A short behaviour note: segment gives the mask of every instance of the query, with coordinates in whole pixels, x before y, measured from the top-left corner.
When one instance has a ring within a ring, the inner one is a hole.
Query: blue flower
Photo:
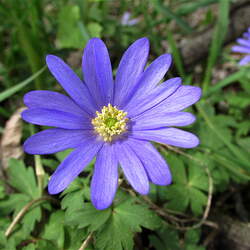
[[[70,148],[75,149],[58,167],[51,177],[48,186],[49,194],[56,194],[62,191],[79,175],[96,155],[96,160],[93,176],[91,182],[91,201],[97,209],[105,209],[112,203],[118,185],[119,167],[120,166],[127,180],[138,193],[145,195],[149,192],[149,182],[159,185],[169,185],[171,181],[171,175],[167,163],[152,145],[150,141],[186,148],[196,147],[199,143],[198,138],[193,134],[170,126],[185,126],[195,122],[195,117],[190,113],[181,111],[198,101],[201,95],[200,87],[181,85],[181,78],[176,77],[159,84],[170,67],[172,59],[170,54],[165,54],[157,58],[145,69],[149,51],[149,41],[145,38],[141,38],[133,43],[124,54],[119,64],[115,79],[113,81],[112,70],[109,55],[105,44],[99,38],[93,38],[88,43],[84,51],[82,65],[84,80],[80,79],[60,58],[49,54],[46,59],[49,70],[65,90],[69,96],[51,91],[31,91],[24,96],[24,102],[28,109],[23,112],[22,116],[25,121],[35,124],[55,127],[38,133],[28,138],[24,144],[24,150],[30,154],[50,154]]]
[[[232,47],[232,51],[235,52],[246,54],[246,56],[245,56],[239,61],[239,65],[245,65],[249,63],[250,63],[250,28],[249,26],[247,33],[246,31],[243,35],[243,38],[238,38],[237,41],[238,45]]]

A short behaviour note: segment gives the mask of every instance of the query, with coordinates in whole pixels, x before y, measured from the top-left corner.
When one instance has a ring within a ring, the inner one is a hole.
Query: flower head
[[[181,78],[173,78],[159,84],[169,68],[172,60],[170,54],[165,54],[157,58],[145,70],[149,49],[149,43],[146,38],[142,38],[133,43],[124,54],[119,65],[115,79],[113,81],[112,70],[110,60],[105,44],[99,38],[93,38],[88,43],[84,51],[82,67],[84,77],[82,81],[60,58],[49,54],[46,59],[48,68],[67,93],[68,96],[52,91],[31,91],[24,96],[24,102],[28,108],[22,114],[23,120],[35,124],[56,127],[42,131],[28,138],[24,144],[24,150],[31,154],[50,154],[70,148],[74,149],[58,167],[51,177],[48,186],[49,194],[56,194],[64,190],[84,169],[95,156],[96,158],[93,176],[91,182],[91,201],[97,209],[105,209],[112,203],[118,184],[118,166],[120,166],[127,180],[137,192],[144,195],[148,193],[150,182],[160,185],[167,185],[171,183],[171,174],[166,162],[153,146],[150,141],[186,148],[192,148],[197,146],[199,142],[198,138],[193,134],[170,126],[185,126],[194,122],[195,118],[192,114],[181,111],[199,100],[201,93],[200,87],[181,85]]]
[[[249,26],[247,33],[246,31],[243,35],[243,38],[238,38],[237,41],[238,45],[232,47],[232,51],[235,52],[246,54],[239,62],[239,65],[245,65],[249,63],[250,63],[250,28]]]

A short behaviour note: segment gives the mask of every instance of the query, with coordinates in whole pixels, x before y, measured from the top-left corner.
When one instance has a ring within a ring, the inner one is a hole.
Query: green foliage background
[[[216,202],[235,186],[245,188],[249,187],[250,171],[250,123],[249,118],[250,96],[250,67],[238,67],[230,52],[230,48],[223,46],[229,23],[229,10],[232,3],[228,0],[176,0],[170,1],[154,0],[118,1],[70,0],[51,1],[47,0],[5,0],[0,3],[0,117],[0,133],[4,133],[4,123],[22,103],[22,95],[30,90],[41,89],[61,91],[45,66],[45,54],[55,54],[67,60],[80,75],[79,62],[82,50],[90,37],[99,37],[106,41],[115,70],[123,52],[132,42],[141,37],[146,36],[151,40],[150,61],[167,51],[173,54],[174,64],[167,77],[182,76],[184,84],[196,85],[203,88],[203,99],[190,110],[197,115],[197,123],[187,128],[199,136],[201,143],[198,148],[185,151],[161,145],[156,145],[169,164],[173,175],[173,184],[168,187],[151,186],[151,191],[148,197],[137,196],[121,177],[121,185],[112,206],[104,211],[97,211],[90,203],[89,185],[93,167],[93,161],[88,167],[86,171],[79,177],[59,196],[48,196],[46,186],[49,176],[70,151],[63,152],[47,157],[25,155],[23,160],[10,159],[8,168],[0,182],[0,249],[23,249],[27,250],[40,249],[85,249],[117,250],[144,249],[173,250],[178,249],[197,250],[205,249],[203,241],[207,234],[208,210],[216,211]],[[199,30],[214,27],[213,37],[207,58],[203,58],[199,63],[202,69],[198,77],[193,67],[186,70],[182,60],[176,39],[190,37]],[[223,79],[217,80],[214,76],[215,71],[229,61],[234,67],[234,72],[226,74]],[[194,28],[189,22],[188,16],[199,10],[203,10],[203,17]],[[132,26],[122,24],[121,19],[125,12],[131,12],[131,19],[138,18],[138,23]],[[34,132],[34,126],[24,124],[22,139],[24,140]],[[38,171],[42,165],[46,173],[38,176]],[[213,11],[214,5],[218,7],[218,16]],[[211,205],[211,197],[215,197]],[[230,210],[225,206],[224,211]],[[167,42],[168,46],[162,46]]]

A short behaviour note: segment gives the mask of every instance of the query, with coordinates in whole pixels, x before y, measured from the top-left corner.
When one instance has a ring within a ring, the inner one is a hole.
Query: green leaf
[[[201,104],[197,104],[196,106],[200,114],[204,119],[209,129],[214,133],[213,137],[217,137],[223,144],[227,146],[227,147],[240,162],[245,169],[249,169],[249,161],[245,154],[246,152],[242,149],[237,146],[231,142],[229,137],[225,136],[225,135],[218,125],[214,122],[213,121],[210,116],[205,110],[205,108],[203,108],[204,104],[205,103]]]
[[[202,213],[202,207],[206,204],[207,200],[207,195],[203,193],[208,191],[208,177],[206,173],[202,167],[192,160],[186,160],[185,165],[184,164],[184,160],[179,156],[171,155],[173,156],[167,157],[173,176],[173,184],[166,189],[165,192],[166,197],[169,201],[167,204],[167,208],[178,211],[183,212],[190,206],[191,209],[194,214],[198,215]]]
[[[134,200],[131,198],[117,206],[114,210],[115,214],[118,214],[121,219],[122,219],[124,224],[128,224],[127,225],[131,230],[135,232],[139,232],[141,231],[141,227],[144,227],[153,230],[160,227],[161,225],[161,221],[159,217],[152,211],[148,209],[148,207],[142,205],[134,204]]]
[[[76,229],[75,227],[71,227],[67,226],[65,228],[65,240],[64,249],[71,250],[79,249],[82,244],[82,243],[87,237],[89,233],[88,234],[87,230],[81,229]],[[90,248],[86,248],[88,249],[90,250]]]
[[[172,184],[165,192],[166,199],[170,200],[169,201],[167,204],[167,208],[178,211],[183,212],[186,210],[189,204],[190,199],[189,198],[189,193],[187,189],[187,186],[185,185],[179,184],[181,185],[176,184]]]
[[[141,227],[144,227],[153,230],[161,226],[161,221],[159,217],[152,211],[143,205],[135,204],[135,199],[129,197],[126,201],[121,203],[113,209],[112,213],[107,221],[97,233],[96,238],[96,247],[101,249],[114,250],[129,250],[133,249],[133,237],[135,232],[141,232]]]
[[[85,44],[89,38],[89,35],[82,31],[83,27],[85,32],[86,30],[80,18],[80,10],[78,5],[73,5],[70,4],[63,6],[60,10],[58,21],[59,19],[59,25],[57,37],[58,41],[58,46],[61,48],[83,48]]]
[[[21,221],[21,223],[23,226],[23,230],[24,230],[28,233],[32,232],[35,227],[36,222],[39,222],[41,219],[41,207],[39,206],[37,206],[31,209],[26,213]]]
[[[150,245],[154,247],[157,250],[182,250],[182,248],[180,244],[180,240],[179,238],[178,231],[171,228],[169,228],[166,226],[162,227],[156,231],[156,235],[149,235],[150,243]]]
[[[4,198],[6,194],[5,195],[5,190],[3,182],[0,180],[0,199],[3,199]]]
[[[61,162],[74,150],[70,149],[69,149],[62,151],[55,154],[56,157],[59,162]]]
[[[35,244],[31,243],[32,244],[29,244],[26,246],[21,249],[23,250],[36,250],[36,248]]]
[[[90,22],[92,23],[88,23],[87,27],[89,31],[91,37],[99,37],[99,38],[101,37],[101,33],[103,28],[102,27],[99,23],[95,22]]]
[[[66,209],[67,213],[71,214],[72,213],[76,210],[78,210],[84,207],[84,202],[83,189],[79,190],[76,191],[72,192],[71,192],[65,195],[61,202],[62,209]]]
[[[189,173],[188,180],[189,178],[188,184],[191,186],[201,190],[206,191],[208,190],[208,179],[207,175],[204,170],[200,165],[198,165],[194,162],[190,160],[189,162],[188,173]]]
[[[26,168],[23,162],[19,160],[14,159],[10,159],[9,164],[8,172],[10,185],[15,188],[22,193],[29,195],[32,198],[36,199],[39,195],[39,191],[36,184],[36,181],[33,168],[30,167]]]
[[[89,231],[94,231],[101,227],[108,219],[111,213],[111,209],[109,208],[105,210],[98,210],[94,208],[92,204],[88,203],[85,203],[84,207],[82,209],[76,210],[72,213],[66,213],[65,218],[65,219],[66,224],[73,226],[77,226],[77,228],[81,228],[88,227]]]
[[[42,233],[42,238],[45,239],[49,240],[55,243],[55,244],[58,248],[59,249],[63,249],[64,243],[64,236],[65,238],[64,229],[64,212],[59,210],[50,215],[50,218],[48,224],[46,224],[43,234]]]
[[[2,215],[6,215],[11,213],[14,211],[19,211],[22,206],[26,204],[30,201],[30,197],[24,194],[15,194],[15,193],[5,199],[0,201],[0,214]]]
[[[199,229],[195,229],[191,230],[188,230],[185,234],[185,243],[193,244],[197,244],[199,242],[201,234],[201,230]]]
[[[249,93],[248,93],[237,91],[237,93],[231,92],[233,93],[229,93],[225,96],[227,101],[230,106],[234,106],[241,109],[248,107],[250,104],[250,97]]]
[[[97,235],[96,236],[96,246],[98,249],[105,250],[129,250],[133,249],[133,233],[127,226],[123,224],[123,222],[119,216],[120,215],[113,214],[103,228],[103,230],[98,231]]]

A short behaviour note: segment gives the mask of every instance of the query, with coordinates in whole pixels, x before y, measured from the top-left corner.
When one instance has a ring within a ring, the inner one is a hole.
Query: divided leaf
[[[10,185],[15,188],[20,192],[26,194],[30,197],[34,199],[38,198],[39,196],[39,191],[37,186],[33,168],[30,167],[26,168],[23,162],[19,160],[14,159],[10,159],[9,164],[8,172]]]
[[[208,178],[206,173],[202,167],[198,165],[193,161],[187,161],[186,165],[179,155],[178,158],[174,155],[168,155],[167,160],[171,169],[173,177],[173,184],[166,189],[165,192],[166,196],[169,201],[167,205],[169,209],[175,210],[183,212],[190,206],[191,209],[194,214],[198,215],[202,213],[203,206],[207,203],[207,196],[204,192],[208,191]]]
[[[89,231],[94,231],[101,227],[108,219],[109,218],[111,214],[111,210],[110,208],[105,210],[99,210],[95,209],[91,203],[85,203],[83,208],[82,209],[76,210],[75,209],[73,213],[66,213],[65,220],[66,224],[70,225],[71,226],[77,226],[77,228],[81,228],[88,227]]]
[[[51,214],[48,224],[46,224],[45,229],[43,233],[42,238],[54,242],[58,249],[63,249],[64,243],[64,212],[60,210],[59,210]]]
[[[128,198],[125,202],[121,203],[113,209],[112,213],[107,222],[98,232],[96,236],[96,247],[105,250],[129,250],[133,248],[133,237],[135,232],[141,232],[141,227],[144,227],[153,230],[161,226],[161,221],[159,217],[152,211],[143,205],[135,204],[135,200],[132,198]]]

